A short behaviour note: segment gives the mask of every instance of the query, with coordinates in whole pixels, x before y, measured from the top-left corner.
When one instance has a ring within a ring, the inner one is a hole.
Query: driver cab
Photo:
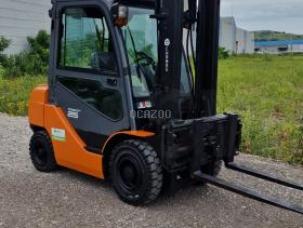
[[[115,4],[94,0],[87,2],[75,0],[71,2],[58,0],[53,10],[60,19],[52,21],[52,33],[49,82],[50,86],[50,101],[62,109],[70,122],[89,149],[99,148],[111,133],[123,130],[144,128],[140,121],[130,115],[131,110],[162,109],[169,109],[170,100],[159,94],[159,90],[163,90],[161,80],[162,76],[161,69],[160,53],[163,47],[159,43],[159,21],[153,17],[156,13],[154,3],[141,5],[140,1],[130,4],[118,4],[117,17],[115,17]],[[193,81],[185,54],[183,49],[180,86],[175,90],[178,98],[173,99],[185,103],[192,98]],[[159,105],[159,99],[163,105]]]
[[[159,42],[158,23],[156,19],[154,18],[155,12],[154,8],[144,8],[132,5],[125,7],[125,15],[127,15],[127,21],[121,28],[121,29],[129,64],[131,79],[133,94],[135,100],[140,101],[148,99],[153,99],[156,92],[161,87],[159,67]],[[181,73],[180,89],[176,92],[181,96],[186,97],[192,97],[193,78],[186,60],[185,53],[185,49],[182,54]],[[142,105],[139,101],[137,108],[150,108],[152,107]],[[147,102],[148,105],[153,103]]]

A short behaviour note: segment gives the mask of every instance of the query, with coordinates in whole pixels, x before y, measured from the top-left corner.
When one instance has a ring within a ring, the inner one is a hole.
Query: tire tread
[[[134,205],[142,205],[150,203],[157,199],[162,189],[163,181],[163,176],[162,169],[159,158],[155,150],[147,143],[143,141],[136,140],[130,139],[132,140],[126,140],[121,143],[114,148],[112,155],[110,159],[110,163],[109,167],[112,167],[114,159],[116,153],[118,153],[120,148],[124,146],[132,147],[138,150],[141,155],[142,155],[144,160],[147,165],[146,170],[148,170],[148,177],[149,175],[148,184],[149,188],[147,188],[142,199],[136,202],[132,202],[120,197],[122,200]],[[110,176],[111,179],[111,173]]]
[[[47,132],[41,130],[41,131],[34,132],[34,133],[30,141],[29,149],[30,153],[30,157],[32,162],[34,166],[38,171],[45,172],[51,172],[56,170],[57,169],[57,165],[54,153],[52,142]],[[34,157],[35,156],[34,146],[35,140],[37,140],[37,138],[43,138],[47,144],[48,158],[47,164],[44,166],[43,167],[36,163]]]

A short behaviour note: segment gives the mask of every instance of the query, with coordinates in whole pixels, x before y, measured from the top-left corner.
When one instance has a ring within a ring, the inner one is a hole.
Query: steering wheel
[[[144,52],[136,52],[136,59],[138,63],[139,61],[141,65],[142,64],[144,66],[153,65],[151,66],[155,69],[156,67],[156,63],[153,58],[148,55]]]

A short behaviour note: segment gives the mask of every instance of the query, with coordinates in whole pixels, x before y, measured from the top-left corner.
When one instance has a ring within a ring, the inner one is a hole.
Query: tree
[[[28,37],[27,39],[29,48],[25,50],[18,54],[15,54],[8,57],[5,66],[4,64],[5,70],[4,76],[8,77],[16,77],[21,76],[26,74],[35,75],[46,74],[47,70],[49,55],[49,51],[50,37],[46,31],[39,31],[36,37]]]
[[[50,36],[46,31],[42,30],[40,31],[39,31],[36,37],[28,37],[27,39],[29,46],[29,55],[37,55],[41,62],[45,65],[47,65],[48,64],[49,54]]]
[[[2,36],[0,38],[0,65],[5,65],[7,58],[5,54],[3,54],[3,51],[8,48],[11,42],[11,41],[7,39]]]

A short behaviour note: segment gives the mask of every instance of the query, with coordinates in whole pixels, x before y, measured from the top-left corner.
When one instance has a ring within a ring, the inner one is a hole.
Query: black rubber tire
[[[137,206],[147,204],[157,199],[162,189],[163,181],[163,175],[159,157],[156,152],[148,143],[138,140],[125,140],[114,148],[110,157],[109,168],[110,179],[116,192],[121,200],[129,204]]]
[[[56,170],[57,168],[57,164],[55,158],[52,144],[51,140],[48,135],[45,131],[38,131],[33,133],[33,135],[30,141],[30,148],[29,146],[30,156],[31,160],[34,166],[38,171],[45,172],[51,172]]]

